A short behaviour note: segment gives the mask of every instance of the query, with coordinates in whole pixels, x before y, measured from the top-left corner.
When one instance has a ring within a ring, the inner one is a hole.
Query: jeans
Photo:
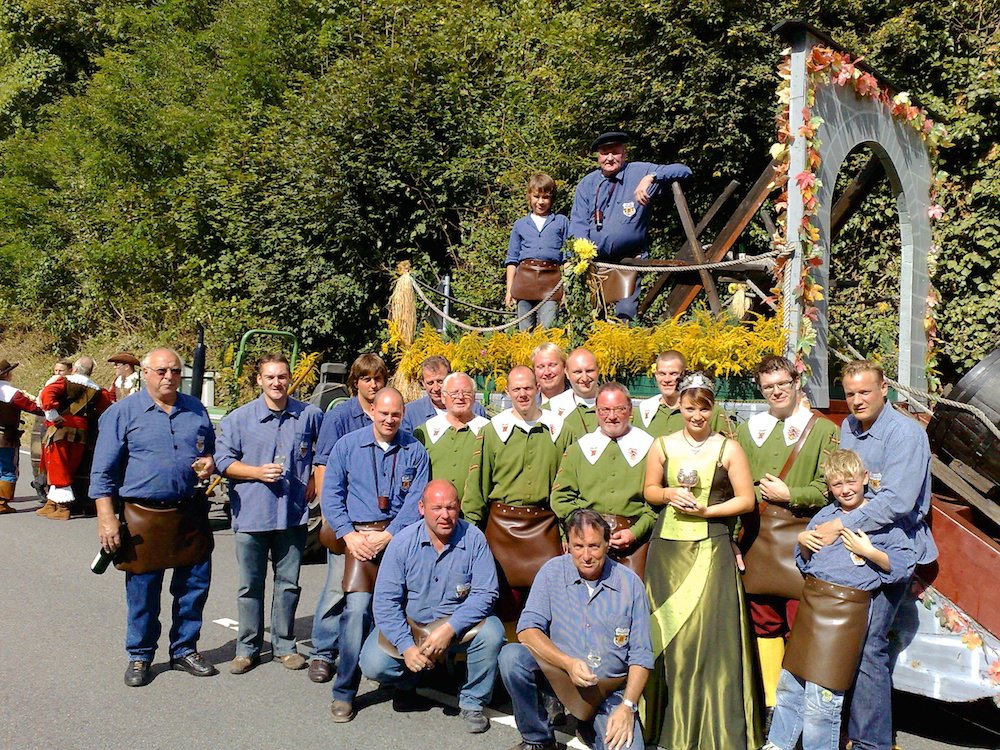
[[[360,654],[365,640],[372,628],[372,613],[371,606],[373,594],[364,592],[350,592],[345,595],[345,605],[340,619],[339,652],[336,675],[333,682],[332,691],[333,700],[353,702],[360,684],[361,672],[359,665]]]
[[[769,743],[781,750],[793,750],[801,734],[803,750],[839,750],[841,715],[844,697],[844,692],[832,691],[814,683],[803,680],[782,669],[777,688],[777,701],[767,739]]]
[[[311,638],[313,650],[310,658],[320,660],[332,664],[335,659],[334,655],[337,650],[341,617],[344,607],[345,597],[342,587],[344,568],[344,555],[335,555],[327,550],[327,575],[323,590],[317,603]]]
[[[191,566],[173,569],[170,586],[173,601],[169,651],[171,658],[179,658],[195,651],[202,623],[202,613],[208,597],[211,578],[211,557],[203,562]],[[131,661],[152,662],[161,630],[159,619],[161,590],[165,571],[161,570],[139,574],[126,573],[127,626],[125,643],[128,656]]]
[[[520,322],[518,326],[519,330],[528,330],[536,327],[549,328],[553,327],[558,311],[559,303],[550,299],[540,307],[537,312]],[[518,300],[516,310],[519,318],[535,308],[540,300]]]
[[[261,653],[264,634],[264,596],[268,557],[270,553],[274,575],[271,611],[271,638],[273,654],[276,658],[296,652],[294,632],[295,614],[301,591],[298,583],[302,557],[306,539],[306,525],[293,528],[258,532],[235,532],[236,555],[239,568],[239,586],[237,594],[237,608],[239,623],[236,656],[255,658]]]
[[[534,657],[526,647],[519,643],[513,643],[505,646],[500,652],[499,665],[502,680],[511,698],[517,727],[524,742],[535,744],[546,744],[554,742],[555,735],[542,702],[542,691],[551,694],[551,689]],[[611,713],[622,701],[622,691],[618,691],[605,699],[591,722],[580,722],[581,732],[594,750],[606,750],[604,739],[608,720]],[[633,717],[633,740],[630,745],[624,746],[623,750],[644,750],[642,731],[637,717]]]
[[[19,457],[17,451],[17,447],[0,448],[0,481],[4,482],[17,483],[17,461]]]
[[[461,709],[480,710],[489,703],[498,672],[498,657],[506,635],[503,626],[498,618],[491,616],[485,620],[480,631],[468,644],[455,644],[449,649],[449,653],[463,652],[467,654],[467,677],[459,693],[459,705]],[[366,677],[383,684],[394,684],[403,689],[413,689],[418,675],[408,670],[403,660],[393,658],[379,647],[379,631],[375,628],[368,637],[361,652],[360,663],[361,670]]]
[[[869,626],[850,702],[850,716],[848,726],[848,733],[855,750],[890,750],[892,746],[891,684],[892,664],[889,648],[888,633],[897,612],[909,588],[910,579],[884,587],[876,592],[871,605]]]

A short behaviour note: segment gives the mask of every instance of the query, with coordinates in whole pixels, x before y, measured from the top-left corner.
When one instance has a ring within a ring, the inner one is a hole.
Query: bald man
[[[597,361],[595,356],[590,350],[581,347],[572,351],[567,359],[566,374],[570,384],[570,389],[552,398],[546,406],[563,419],[573,438],[578,439],[584,435],[597,429],[598,423],[596,412],[596,399],[599,386]]]

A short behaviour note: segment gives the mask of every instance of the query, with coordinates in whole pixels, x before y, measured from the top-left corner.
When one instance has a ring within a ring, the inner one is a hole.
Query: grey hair
[[[472,388],[474,393],[476,390],[476,385],[474,379],[466,373],[459,371],[455,371],[446,376],[442,384],[442,388],[445,389],[449,387],[449,383],[458,378],[465,378]]]
[[[174,349],[167,347],[157,347],[146,354],[141,361],[140,366],[144,368],[150,368],[151,357],[154,352],[165,351],[171,353],[179,362],[182,369],[185,367],[185,362],[182,356]]]
[[[609,525],[602,515],[594,510],[585,508],[574,510],[566,520],[564,525],[567,540],[571,532],[575,531],[579,534],[583,534],[585,528],[594,528],[602,531],[605,543],[610,541],[611,530]]]
[[[92,374],[95,363],[92,357],[84,355],[76,360],[73,365],[73,371],[78,374],[83,375],[88,377]]]

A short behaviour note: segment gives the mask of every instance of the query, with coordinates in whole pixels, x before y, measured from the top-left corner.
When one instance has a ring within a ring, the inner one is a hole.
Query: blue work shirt
[[[215,451],[215,435],[206,409],[198,399],[183,393],[177,393],[175,402],[169,414],[156,405],[146,389],[142,389],[132,396],[115,403],[99,417],[99,429],[92,466],[89,495],[94,498],[117,496],[155,501],[172,501],[192,496],[198,478],[191,466],[199,455],[212,455]]]
[[[545,216],[541,231],[530,214],[518,219],[513,226],[509,240],[505,265],[516,265],[524,260],[533,259],[560,263],[564,260],[563,251],[568,235],[569,220],[563,215],[551,213]]]
[[[586,661],[589,652],[595,651],[601,655],[600,667],[591,670],[600,678],[613,678],[625,676],[632,665],[653,669],[649,608],[643,583],[632,571],[607,557],[603,569],[596,582],[595,594],[591,597],[587,586],[574,565],[570,554],[564,554],[545,563],[536,575],[523,611],[517,623],[517,632],[536,627],[547,635],[556,647],[569,656]]]
[[[576,188],[571,215],[569,232],[571,237],[589,239],[597,246],[599,258],[613,260],[644,255],[648,249],[648,232],[652,202],[644,206],[635,201],[634,192],[640,181],[647,175],[654,174],[655,181],[649,192],[652,197],[658,193],[659,184],[691,176],[691,170],[683,164],[660,165],[644,162],[629,162],[613,177],[605,178],[600,169],[595,170],[584,177]],[[598,230],[594,220],[595,200],[603,215],[603,228]]]
[[[391,521],[386,529],[392,536],[421,518],[417,505],[429,480],[429,458],[424,448],[410,433],[400,430],[385,452],[376,442],[374,428],[370,426],[351,432],[338,441],[331,452],[324,478],[321,497],[323,515],[339,539],[354,531],[353,524],[384,520]],[[378,509],[377,497],[381,494],[390,498],[390,508],[387,513]]]
[[[278,481],[269,483],[251,479],[228,479],[232,515],[232,529],[238,532],[256,532],[288,529],[305,524],[308,519],[308,505],[306,489],[312,469],[313,448],[319,433],[323,415],[316,406],[290,398],[280,416],[272,412],[262,396],[234,411],[222,419],[215,462],[220,475],[237,461],[253,466],[272,463],[277,455],[285,455],[285,475]]]
[[[389,542],[380,566],[374,592],[373,611],[376,626],[401,653],[415,644],[406,617],[424,626],[446,616],[459,638],[469,629],[490,614],[499,592],[496,564],[483,533],[466,521],[459,519],[451,537],[440,553],[434,548],[425,522],[415,523],[402,531]]]
[[[937,548],[925,519],[930,510],[931,496],[930,450],[926,432],[917,421],[897,411],[888,402],[868,430],[864,432],[853,414],[841,423],[840,449],[854,450],[860,457],[870,475],[866,495],[870,503],[845,515],[842,523],[853,530],[861,529],[868,533],[890,525],[898,525],[913,538],[918,564],[928,564],[937,558]]]
[[[860,565],[855,564],[841,537],[816,552],[807,560],[803,559],[799,543],[795,547],[795,560],[802,573],[833,584],[869,591],[908,579],[912,576],[916,562],[913,541],[899,526],[888,526],[883,529],[867,532],[874,547],[889,555],[890,571],[885,571],[867,559]],[[847,528],[855,529],[847,524],[848,516],[834,501],[820,510],[810,521],[807,528],[812,529],[822,523],[839,517]]]
[[[411,433],[439,413],[428,395],[425,395],[419,399],[406,404],[404,415],[401,425],[401,429]],[[486,411],[484,407],[479,401],[480,395],[476,393],[473,405],[473,413],[480,416],[486,417]]]
[[[360,428],[373,425],[372,419],[364,412],[356,396],[339,404],[327,413],[324,417],[313,461],[315,465],[325,466],[328,462],[330,453],[333,447],[341,437]]]

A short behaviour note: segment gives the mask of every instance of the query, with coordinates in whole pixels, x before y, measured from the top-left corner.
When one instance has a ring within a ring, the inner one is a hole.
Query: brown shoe
[[[300,670],[305,668],[307,664],[306,659],[297,652],[293,652],[293,653],[280,656],[275,658],[287,669],[292,670]]]
[[[0,499],[0,515],[13,513],[17,513],[17,510],[9,506],[6,501]]]
[[[237,675],[244,674],[258,665],[259,661],[258,659],[244,656],[236,656],[230,663],[228,671],[232,674]]]
[[[315,683],[324,683],[329,682],[332,678],[332,666],[330,663],[320,659],[312,659],[309,665],[308,676],[311,681]]]
[[[38,516],[45,517],[49,517],[53,510],[57,509],[57,505],[51,500],[46,500],[45,504],[39,509],[35,511]]]
[[[335,723],[346,723],[351,721],[355,715],[352,704],[346,701],[334,700],[331,704],[331,720]]]
[[[64,521],[70,520],[71,513],[69,504],[54,503],[54,509],[45,517],[51,520]]]
[[[16,509],[10,507],[8,503],[14,499],[15,491],[15,487],[14,483],[8,482],[0,482],[0,514],[17,513]]]

